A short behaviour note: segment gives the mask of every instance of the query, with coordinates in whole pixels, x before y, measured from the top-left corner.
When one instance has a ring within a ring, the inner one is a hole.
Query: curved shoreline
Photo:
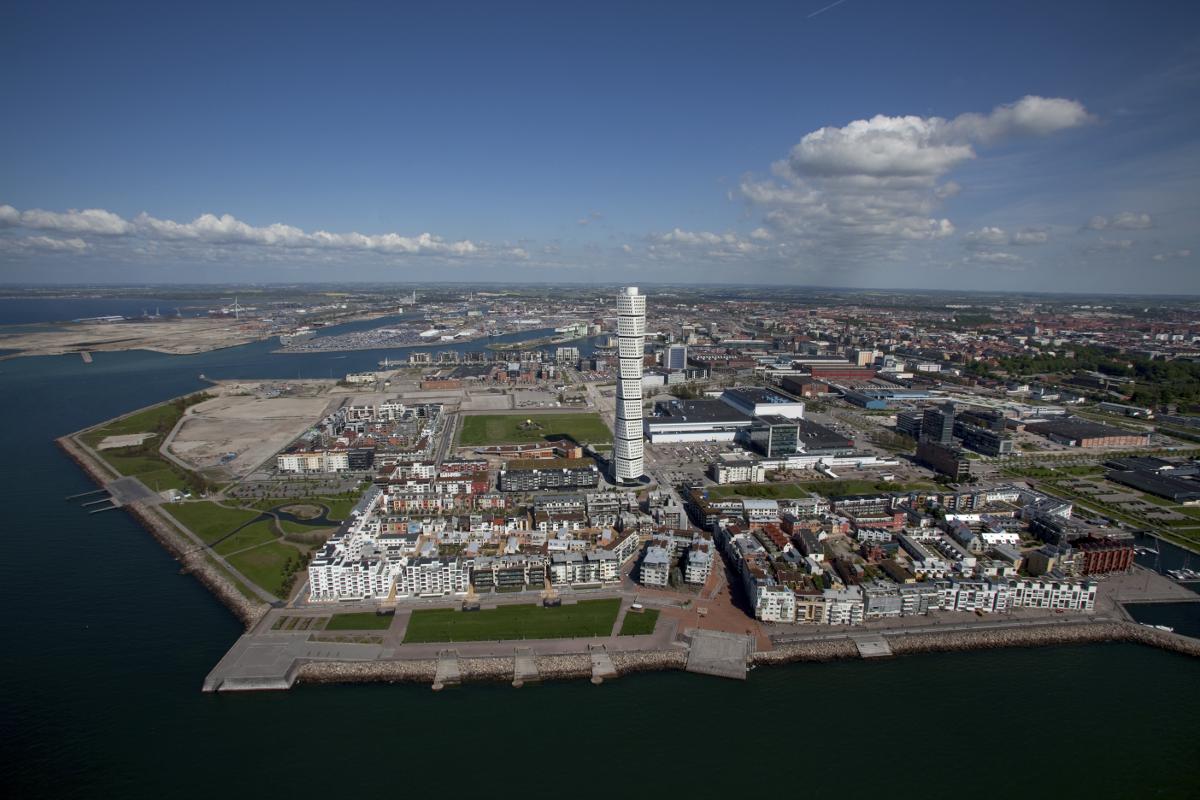
[[[190,540],[159,512],[152,507],[139,503],[120,506],[126,511],[181,564],[183,572],[194,576],[250,630],[269,610],[269,605],[249,599],[234,585],[206,555],[203,548]],[[62,451],[70,458],[98,485],[102,486],[119,477],[89,454],[68,435],[55,440]]]
[[[901,629],[883,633],[894,655],[1115,642],[1141,644],[1193,657],[1200,657],[1200,640],[1125,621],[1097,620],[1025,628],[1008,627],[998,630],[948,630],[935,633],[906,633]],[[250,630],[259,622],[271,606],[247,598],[206,554],[203,546],[192,541],[157,509],[141,504],[122,505],[183,567],[183,572],[193,575]],[[296,682],[316,684],[397,683],[433,683],[438,665],[435,659],[391,660],[358,662],[306,662],[297,665]],[[781,645],[772,650],[751,654],[750,665],[763,666],[860,658],[850,632],[845,637]],[[617,676],[650,671],[685,670],[687,662],[686,649],[610,653]],[[592,659],[587,653],[534,656],[540,680],[568,680],[592,678]],[[462,683],[509,682],[514,679],[514,660],[509,657],[458,658]],[[55,442],[99,487],[121,477],[66,435]]]

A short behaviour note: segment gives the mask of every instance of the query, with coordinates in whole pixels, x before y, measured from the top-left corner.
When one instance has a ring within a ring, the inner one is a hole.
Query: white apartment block
[[[716,461],[710,467],[710,475],[715,482],[722,485],[732,483],[763,483],[766,478],[766,470],[762,463],[746,460],[744,461]]]
[[[1008,581],[1011,604],[1013,608],[1035,608],[1089,612],[1094,610],[1098,585],[1092,581],[1079,581],[1053,580],[1037,578],[1025,578]]]
[[[619,581],[619,562],[615,554],[606,550],[599,550],[585,553],[572,552],[562,553],[555,553],[551,556],[550,569],[550,581],[556,585],[595,585]]]
[[[794,592],[786,586],[758,582],[755,600],[755,615],[757,619],[766,622],[793,623],[796,617],[796,600]]]
[[[861,586],[850,586],[840,590],[830,589],[824,590],[822,594],[825,604],[825,623],[832,625],[858,625],[863,623],[865,606]]]
[[[948,611],[957,611],[991,613],[1004,613],[1010,609],[1008,583],[1003,581],[993,582],[982,580],[953,580],[942,589],[942,609]]]
[[[344,471],[349,469],[349,454],[345,451],[332,451],[321,450],[310,452],[283,453],[277,456],[277,468],[280,472],[299,473],[323,473]]]
[[[410,560],[406,559],[398,572],[396,583],[396,595],[403,597],[436,597],[452,594],[465,594],[468,589],[471,565],[471,560],[427,558],[417,558]]]
[[[713,552],[710,546],[698,544],[688,548],[684,573],[684,583],[695,585],[704,585],[710,576],[713,564]]]
[[[660,587],[668,587],[671,561],[670,553],[664,548],[657,546],[651,546],[647,548],[639,569],[639,578],[641,583],[647,586]]]

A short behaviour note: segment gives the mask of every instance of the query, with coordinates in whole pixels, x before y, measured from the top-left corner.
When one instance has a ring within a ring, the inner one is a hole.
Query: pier
[[[850,637],[856,647],[861,658],[866,659],[891,657],[893,653],[885,637],[879,633],[872,635],[858,635]]]
[[[454,650],[444,650],[439,652],[437,661],[436,674],[431,688],[435,691],[439,691],[448,686],[455,686],[460,684],[462,679],[458,658],[458,653]]]
[[[599,685],[606,679],[618,677],[618,673],[604,645],[593,645],[589,647],[592,676],[590,681],[594,684]]]
[[[533,652],[530,648],[516,648],[514,656],[514,678],[512,684],[514,688],[521,688],[525,683],[539,681],[540,677]]]
[[[685,670],[695,673],[741,680],[745,680],[748,673],[750,658],[755,649],[754,638],[745,635],[706,630],[695,630],[692,634],[692,640]]]

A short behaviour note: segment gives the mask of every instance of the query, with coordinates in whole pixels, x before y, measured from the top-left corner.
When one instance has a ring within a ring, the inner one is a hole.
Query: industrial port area
[[[1195,310],[1183,305],[1151,317],[1136,307],[997,298],[921,305],[901,296],[764,299],[675,289],[578,292],[565,316],[551,291],[446,292],[426,309],[412,293],[407,331],[439,321],[437,341],[380,358],[378,367],[324,379],[212,381],[206,390],[83,430],[59,442],[107,490],[81,499],[93,511],[128,509],[243,619],[248,630],[205,682],[205,690],[285,688],[297,680],[426,680],[438,688],[464,680],[589,676],[598,681],[637,669],[674,668],[743,679],[754,665],[804,658],[877,657],[912,650],[1121,638],[1195,652],[1190,633],[1138,623],[1131,608],[1199,600],[1191,556],[1200,541],[1200,417],[1192,416],[1200,391]],[[463,347],[463,331],[505,330],[517,319],[557,327],[551,337],[529,333],[500,350]],[[326,335],[286,346],[287,351],[315,342],[380,344],[332,325]],[[1156,375],[1176,375],[1167,398]]]

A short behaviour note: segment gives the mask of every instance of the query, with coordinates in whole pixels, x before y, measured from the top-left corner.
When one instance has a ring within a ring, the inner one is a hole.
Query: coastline
[[[1121,620],[1091,618],[1026,628],[1006,627],[996,630],[948,630],[935,632],[907,633],[900,629],[884,633],[894,656],[923,653],[1119,642],[1140,644],[1200,658],[1200,640]],[[246,596],[224,570],[207,555],[205,548],[159,509],[141,502],[122,506],[182,565],[182,573],[193,575],[251,631],[272,606]],[[437,659],[392,659],[368,661],[301,661],[295,665],[296,682],[318,684],[355,683],[434,683],[437,672]],[[843,637],[777,645],[773,650],[752,653],[748,661],[753,667],[805,662],[824,662],[861,657],[851,631]],[[689,650],[682,648],[609,653],[616,676],[649,671],[686,670]],[[533,656],[539,680],[568,680],[593,678],[593,665],[589,652]],[[513,657],[467,657],[458,659],[461,683],[515,682]],[[54,441],[99,487],[122,477],[69,434]]]
[[[207,589],[241,621],[247,630],[251,629],[271,607],[267,604],[253,601],[244,595],[224,573],[206,555],[202,547],[193,542],[171,521],[154,508],[140,502],[119,507],[127,512],[181,564],[183,573],[195,576]],[[108,467],[91,455],[68,435],[54,440],[60,449],[73,461],[98,485],[102,486],[119,477]]]
[[[949,631],[937,634],[892,635],[888,640],[894,655],[1032,647],[1065,646],[1111,642],[1141,644],[1193,657],[1200,657],[1200,641],[1128,622],[1098,621],[998,631]],[[309,662],[301,665],[296,674],[297,684],[432,683],[437,673],[436,659],[405,660],[386,660],[367,662]],[[817,663],[860,658],[855,644],[849,636],[843,639],[780,646],[777,650],[754,653],[750,662],[757,667],[806,662]],[[681,671],[686,669],[687,653],[680,649],[610,654],[617,677],[649,671]],[[585,653],[535,657],[540,680],[584,680],[592,676],[591,657]],[[461,683],[511,682],[513,678],[513,659],[505,657],[458,658]]]

